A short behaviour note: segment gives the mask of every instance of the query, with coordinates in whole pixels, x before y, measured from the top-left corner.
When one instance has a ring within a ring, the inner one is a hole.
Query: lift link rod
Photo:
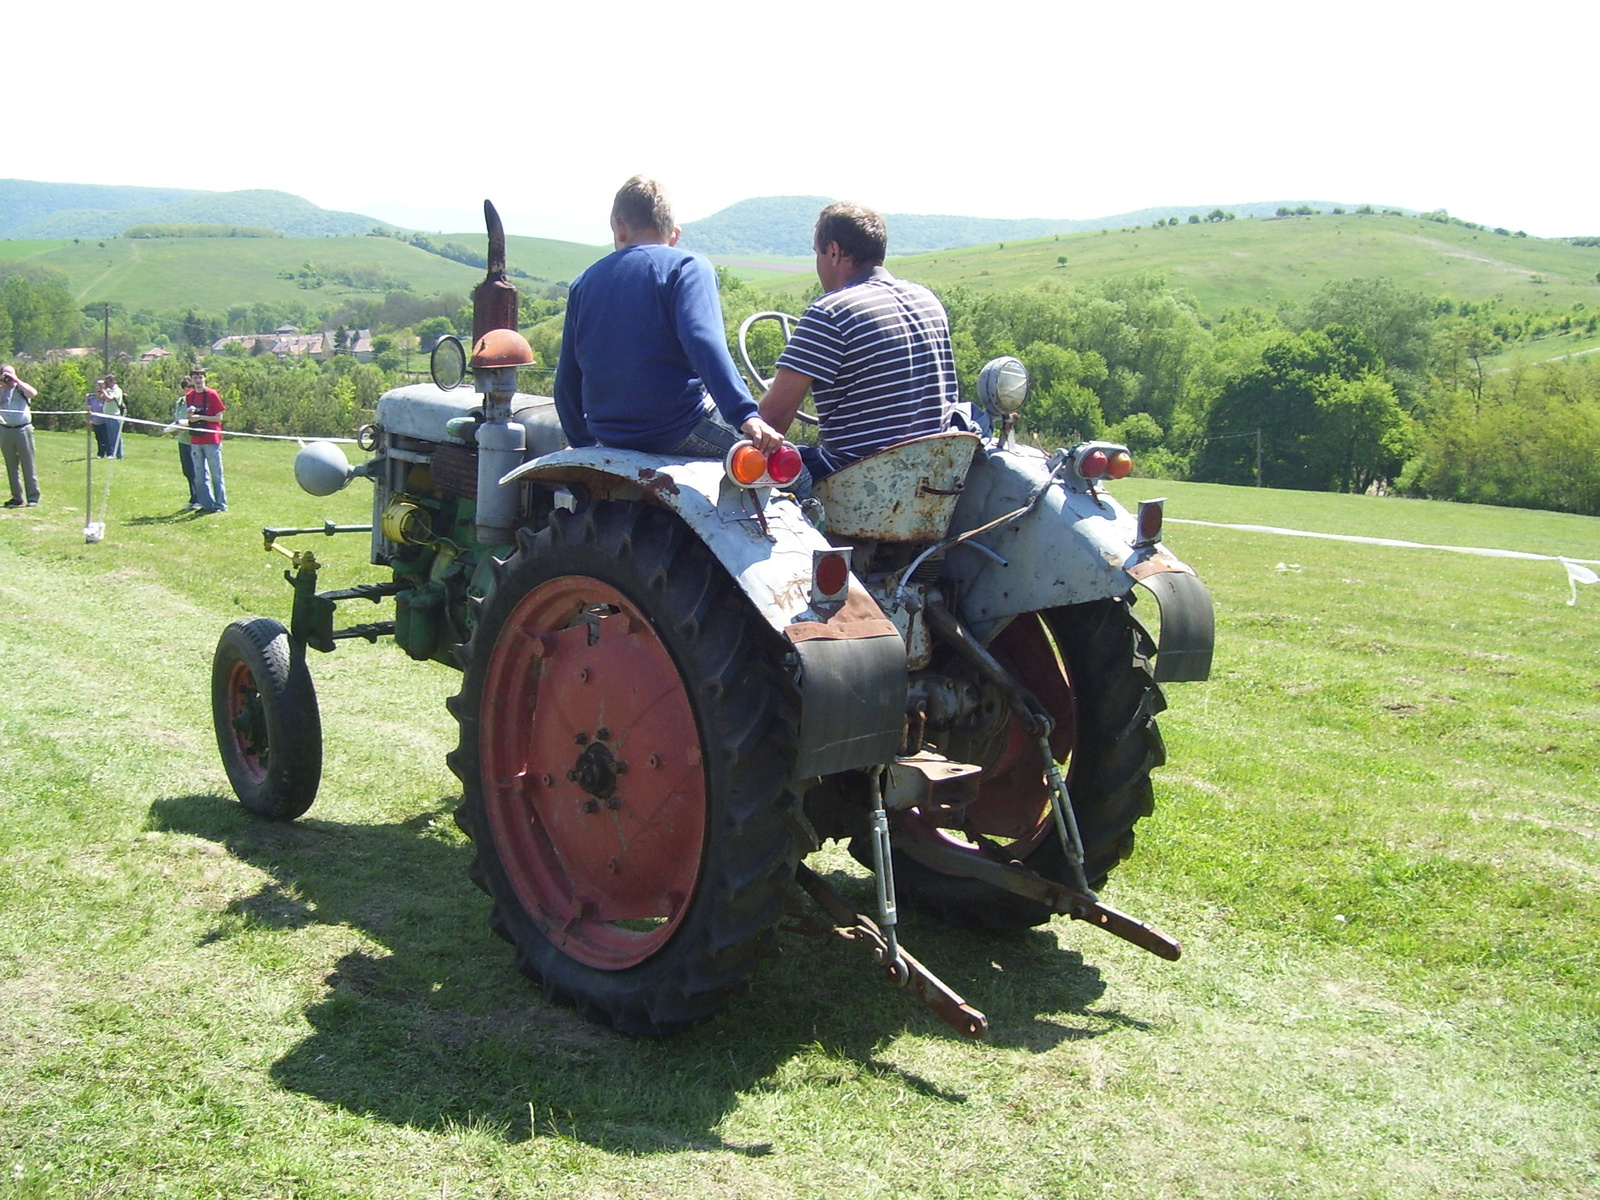
[[[987,1036],[988,1019],[924,967],[902,947],[898,947],[898,963],[892,958],[889,944],[873,921],[865,915],[854,912],[850,905],[811,869],[802,863],[797,867],[796,880],[834,922],[834,932],[845,940],[859,943],[871,952],[891,983],[904,988],[962,1036],[977,1041]]]
[[[948,874],[971,878],[1043,904],[1054,911],[1094,925],[1168,961],[1178,961],[1182,948],[1175,939],[1142,921],[1109,906],[1088,894],[1050,880],[1016,863],[1012,863],[896,833],[890,837],[894,848],[924,866]]]

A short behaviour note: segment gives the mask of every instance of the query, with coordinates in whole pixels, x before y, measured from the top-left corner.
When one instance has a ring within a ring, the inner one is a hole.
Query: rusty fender
[[[1094,488],[1067,468],[1061,469],[1029,512],[970,539],[949,549],[944,572],[958,583],[958,616],[984,642],[1013,616],[1129,594],[1136,584],[1143,584],[1161,606],[1161,636],[1156,661],[1156,678],[1161,681],[1203,680],[1208,677],[1214,639],[1214,615],[1209,594],[1194,572],[1162,546],[1136,548],[1136,519],[1104,490]],[[1032,447],[985,446],[974,459],[951,527],[952,536],[981,527],[1021,507],[1051,476],[1053,461]]]
[[[743,489],[727,480],[721,461],[672,457],[601,447],[564,449],[523,464],[500,479],[501,487],[524,481],[551,486],[578,486],[592,498],[654,503],[676,514],[728,572],[763,619],[788,641],[797,664],[801,701],[801,731],[795,778],[806,779],[892,760],[901,744],[908,687],[905,642],[854,575],[844,605],[819,612],[810,604],[814,553],[832,549],[826,538],[805,520],[796,502],[767,488]]]

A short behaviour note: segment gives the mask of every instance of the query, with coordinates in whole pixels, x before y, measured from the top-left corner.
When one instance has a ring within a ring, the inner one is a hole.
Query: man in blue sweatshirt
[[[679,235],[667,197],[657,181],[635,175],[617,192],[611,216],[615,252],[586,269],[571,285],[554,388],[555,406],[571,446],[601,445],[671,455],[721,457],[743,434],[770,450],[783,440],[762,418],[728,351],[714,270],[705,258],[674,248]]]

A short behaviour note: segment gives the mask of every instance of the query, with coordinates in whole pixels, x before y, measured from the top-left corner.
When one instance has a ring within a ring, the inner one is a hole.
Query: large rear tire
[[[1133,852],[1135,824],[1154,810],[1150,771],[1165,762],[1165,749],[1154,718],[1166,705],[1149,663],[1154,646],[1124,599],[1116,598],[1019,616],[989,648],[1050,711],[1056,723],[1051,740],[1053,755],[1066,765],[1066,779],[1084,847],[1086,876],[1092,888],[1102,887],[1111,869]],[[973,805],[972,822],[981,828],[1010,830],[1003,838],[990,837],[1002,854],[1055,881],[1073,882],[1050,812],[1042,755],[1014,717],[1002,735],[1006,743]],[[1041,925],[1053,915],[1046,906],[972,879],[946,875],[897,853],[895,860],[896,891],[902,900],[956,927],[1011,930]],[[978,853],[976,845],[910,815],[904,831]]]
[[[212,698],[214,726],[220,752],[229,780],[244,807],[265,818],[288,821],[301,816],[311,807],[319,788],[322,759],[322,734],[314,687],[302,654],[293,653],[286,629],[274,619],[238,619],[224,629],[213,658]]]
[[[472,878],[492,898],[491,928],[515,946],[517,965],[554,999],[627,1033],[662,1034],[682,1030],[719,1012],[772,937],[798,858],[788,785],[796,734],[795,688],[778,663],[782,647],[708,550],[672,515],[644,504],[601,502],[574,513],[558,510],[537,537],[525,531],[485,603],[461,693],[450,702],[461,736],[449,763],[464,786],[457,821],[475,844]]]

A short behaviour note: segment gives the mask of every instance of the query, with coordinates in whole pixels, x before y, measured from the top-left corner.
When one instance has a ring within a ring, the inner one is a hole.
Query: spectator
[[[0,450],[5,462],[12,497],[3,504],[8,508],[37,506],[40,500],[30,402],[37,393],[35,388],[19,379],[10,363],[0,366]]]
[[[207,387],[205,373],[197,370],[191,377],[191,387],[184,398],[191,434],[191,451],[194,457],[195,489],[200,513],[213,513],[227,511],[221,452],[222,432],[221,414],[226,407],[216,391]]]

